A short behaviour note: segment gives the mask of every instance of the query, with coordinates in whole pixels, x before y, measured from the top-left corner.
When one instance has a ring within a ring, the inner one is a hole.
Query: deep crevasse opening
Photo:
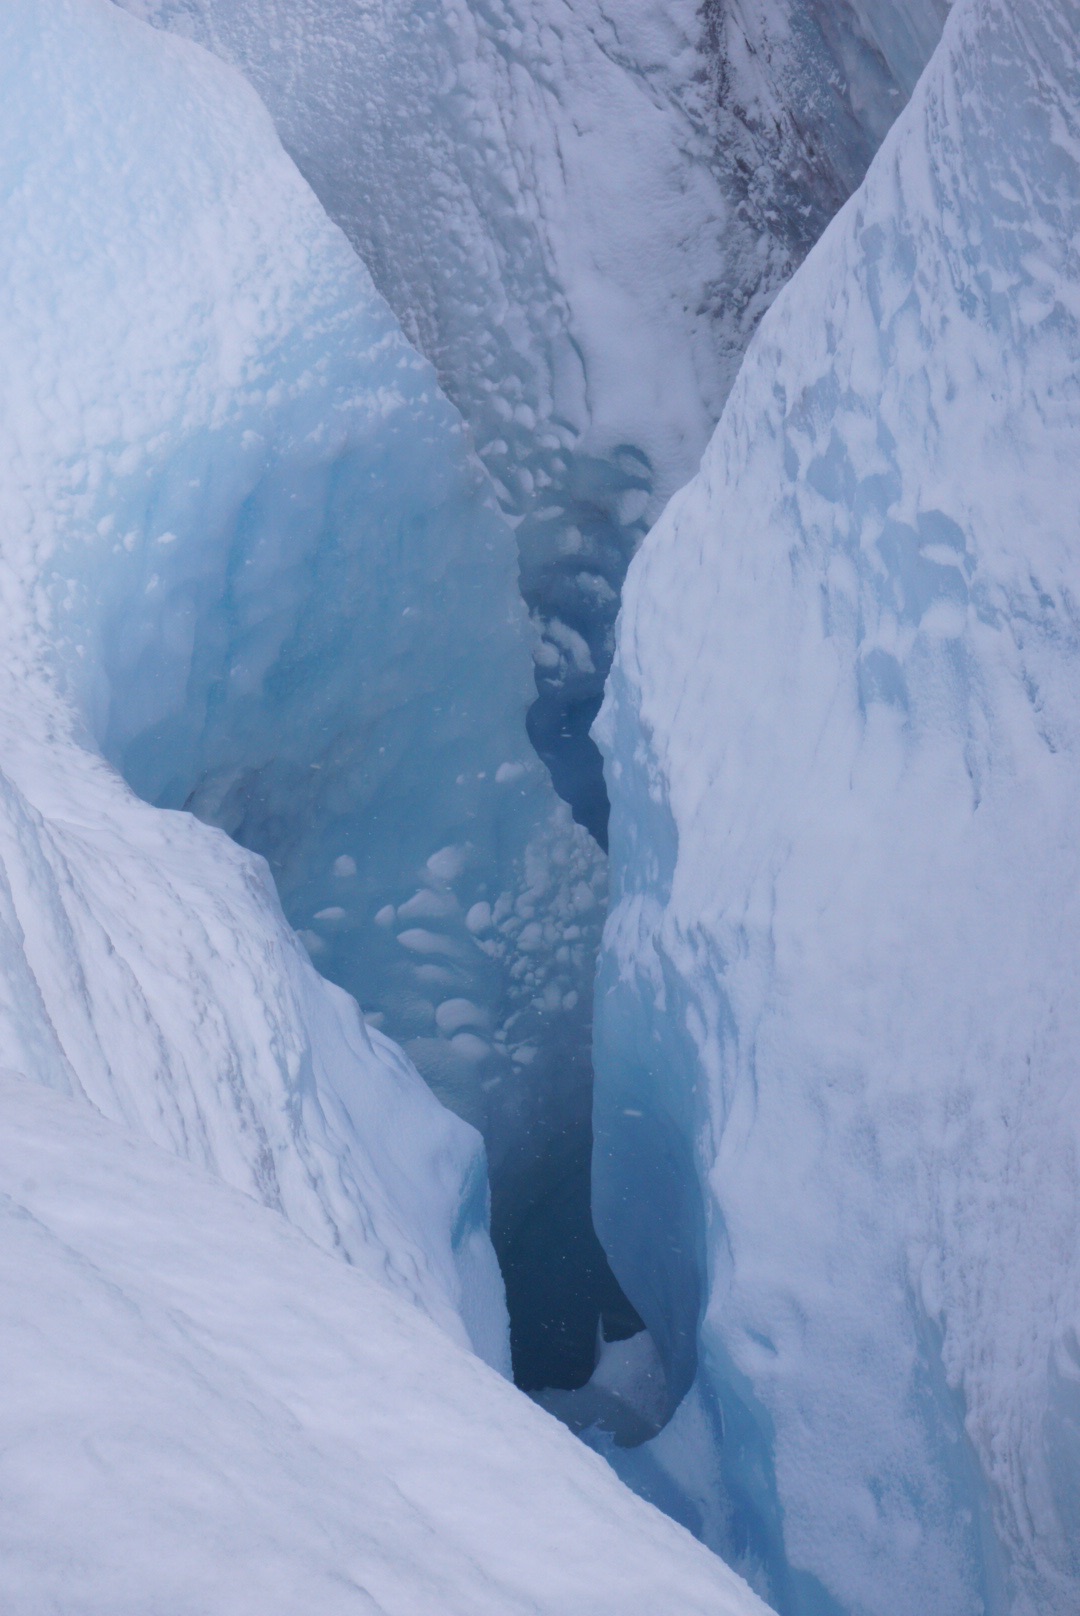
[[[469,465],[453,413],[376,307],[375,388],[394,387],[399,424],[380,419],[311,452],[303,421],[238,434],[243,449],[222,467],[219,445],[202,442],[163,479],[153,471],[111,518],[106,542],[133,555],[114,605],[106,605],[101,639],[103,748],[146,801],[195,812],[268,860],[286,911],[320,969],[355,995],[371,1021],[402,1043],[438,1095],[486,1136],[493,1189],[493,1230],[507,1285],[517,1377],[527,1387],[579,1384],[592,1371],[600,1314],[607,1337],[636,1327],[593,1234],[589,1209],[591,972],[604,903],[605,868],[592,842],[554,797],[524,735],[529,644],[517,598],[512,539]]]
[[[351,6],[296,7],[278,0],[127,0],[131,10],[201,41],[242,67],[266,99],[287,146],[460,409],[517,534],[522,594],[541,632],[527,734],[577,821],[605,845],[608,801],[590,726],[601,701],[623,576],[633,551],[668,494],[693,471],[756,320],[860,174],[916,78],[944,14],[938,0],[832,12],[808,0],[749,23],[721,6],[639,5],[612,22],[590,5],[552,30],[543,4],[448,5],[436,16],[405,0],[369,12],[360,31]],[[593,1360],[599,1315],[609,1336],[637,1321],[610,1276],[589,1215],[591,979],[605,897],[603,861],[546,807],[524,839],[519,832],[544,795],[521,736],[460,769],[451,756],[479,715],[456,687],[462,660],[448,680],[369,719],[363,759],[331,718],[288,694],[289,679],[304,680],[305,610],[270,698],[284,700],[272,746],[238,758],[232,693],[211,716],[186,772],[165,784],[153,756],[162,739],[143,733],[123,753],[128,773],[151,799],[185,804],[268,856],[288,911],[324,973],[345,984],[407,1049],[439,1095],[485,1131],[493,1179],[495,1233],[506,1275],[524,1384],[576,1385]],[[338,650],[307,661],[307,676],[324,677],[338,657],[339,697],[359,668],[346,613],[337,617]],[[261,494],[243,521],[279,524],[282,499]],[[400,875],[375,869],[390,839],[401,842]],[[326,595],[347,600],[329,557]],[[235,570],[239,601],[252,565],[246,554]],[[459,616],[463,646],[477,618]],[[437,634],[458,608],[448,597]],[[677,1326],[657,1318],[661,1342]],[[424,614],[415,643],[426,656]]]
[[[606,1266],[589,1217],[591,983],[607,875],[594,843],[556,799],[525,735],[531,641],[519,595],[513,538],[467,450],[460,422],[374,292],[355,299],[362,273],[340,243],[345,295],[336,287],[261,363],[264,371],[228,402],[218,426],[121,455],[122,471],[91,499],[92,544],[63,554],[53,601],[61,626],[60,655],[103,749],[141,796],[162,808],[187,808],[267,858],[287,913],[321,970],[356,995],[370,1020],[404,1045],[437,1094],[485,1135],[493,1189],[493,1228],[512,1308],[514,1357],[524,1386],[578,1385],[593,1369],[600,1318],[608,1338],[638,1324]]]

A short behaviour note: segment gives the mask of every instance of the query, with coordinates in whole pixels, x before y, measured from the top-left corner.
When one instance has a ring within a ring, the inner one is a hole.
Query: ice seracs
[[[1072,0],[960,0],[930,67],[857,191],[760,326],[698,477],[670,506],[633,565],[601,731],[613,794],[613,884],[598,1000],[597,1217],[618,1274],[660,1348],[679,1414],[637,1464],[641,1485],[667,1494],[788,1613],[1067,1615],[1080,1606],[1080,1268],[1078,903],[1075,810],[1080,788],[1077,495],[1080,490],[1080,13]]]

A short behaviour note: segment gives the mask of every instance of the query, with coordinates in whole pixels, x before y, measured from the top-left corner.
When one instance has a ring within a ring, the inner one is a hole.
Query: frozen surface
[[[6,1616],[78,1611],[81,1616],[290,1616],[309,1611],[324,1616],[662,1616],[769,1616],[764,1605],[708,1550],[624,1488],[595,1455],[385,1286],[322,1253],[278,1215],[95,1115],[85,1105],[4,1073],[0,1083],[0,1352],[5,1374],[0,1409],[0,1601]]]
[[[607,810],[598,757],[586,733],[599,703],[625,564],[664,500],[695,471],[748,339],[764,308],[860,177],[938,37],[947,0],[619,0],[491,0],[122,0],[142,16],[198,39],[243,69],[268,104],[285,144],[461,410],[519,533],[524,594],[544,628],[530,734],[578,817],[603,839]]]
[[[518,590],[516,548],[454,409],[279,144],[268,116],[239,75],[192,44],[159,34],[113,7],[3,7],[0,226],[6,246],[0,312],[6,665],[34,670],[48,689],[38,731],[64,723],[80,744],[102,751],[146,801],[191,810],[267,858],[288,916],[322,971],[355,994],[374,1023],[404,1044],[440,1097],[483,1131],[506,1222],[526,1177],[589,1102],[565,1049],[586,1049],[603,880],[591,843],[556,798],[523,730],[531,683],[530,630]],[[2,705],[23,726],[26,678]],[[31,761],[17,783],[32,799],[40,775]]]
[[[929,69],[855,195],[761,324],[697,480],[674,499],[631,569],[602,735],[613,791],[613,897],[598,997],[597,1216],[617,1272],[659,1347],[680,1412],[656,1443],[621,1464],[745,1567],[784,1612],[870,1616],[1069,1616],[1080,1608],[1080,1100],[1080,907],[1075,808],[1080,795],[1080,384],[1080,12],[1073,0],[961,0]]]

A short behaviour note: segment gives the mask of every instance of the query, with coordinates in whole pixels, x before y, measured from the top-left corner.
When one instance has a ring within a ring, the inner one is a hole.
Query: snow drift
[[[653,1332],[681,1409],[657,1444],[634,1461],[639,1484],[669,1501],[754,1576],[783,1612],[1067,1614],[1080,1607],[1080,1101],[1078,1095],[1080,912],[1075,824],[1080,785],[1080,556],[1077,521],[1080,469],[1080,14],[1073,0],[963,0],[913,98],[854,196],[761,325],[697,479],[674,499],[629,573],[616,662],[600,727],[613,795],[613,897],[598,992],[597,1222],[621,1281]]]

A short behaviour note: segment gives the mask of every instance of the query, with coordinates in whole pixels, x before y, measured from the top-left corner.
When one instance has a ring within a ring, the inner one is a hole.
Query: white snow
[[[709,1551],[622,1486],[605,1464],[476,1358],[458,1348],[388,1287],[317,1249],[278,1215],[97,1116],[86,1105],[4,1073],[0,1081],[0,1331],[0,1605],[7,1616],[141,1616],[160,1611],[172,1616],[515,1616],[769,1616],[765,1606]]]
[[[598,1212],[616,1270],[660,1347],[675,1396],[695,1387],[637,1475],[665,1467],[712,1541],[726,1548],[787,1611],[1071,1616],[1080,1606],[1080,1093],[1080,882],[1075,821],[1080,792],[1080,265],[1080,13],[1074,0],[960,0],[930,67],[857,192],[762,323],[696,481],[674,499],[629,572],[616,662],[600,727],[613,785],[613,896],[598,1001]]]

